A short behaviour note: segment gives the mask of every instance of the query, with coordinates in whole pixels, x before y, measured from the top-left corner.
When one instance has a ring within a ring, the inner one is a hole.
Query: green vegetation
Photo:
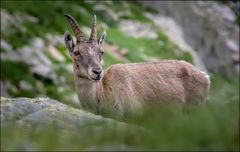
[[[112,55],[108,53],[106,49],[106,53],[104,53],[103,60],[104,60],[104,64],[103,64],[105,69],[111,65],[114,64],[122,63],[122,62],[112,56],[110,56]]]
[[[22,80],[28,81],[29,83],[33,85],[35,84],[35,80],[33,76],[29,74],[29,72],[28,65],[22,62],[14,62],[7,60],[3,61],[1,61],[1,79],[5,81],[11,81],[14,85],[15,83],[16,88],[11,90],[7,90],[14,96],[22,96],[35,97],[37,94],[37,92],[29,92],[22,90],[19,89],[19,85],[18,83]]]
[[[238,15],[236,19],[236,23],[240,26],[240,15]]]
[[[177,54],[176,51],[178,48],[176,45],[169,41],[167,37],[163,34],[162,33],[158,33],[159,37],[158,35],[157,41],[145,38],[136,38],[129,36],[125,35],[125,34],[118,30],[113,28],[108,30],[108,36],[111,38],[106,40],[110,43],[116,44],[119,46],[123,48],[127,48],[129,50],[127,54],[127,58],[132,62],[144,62],[145,60],[142,55],[144,55],[143,54],[148,56],[153,57],[160,59],[172,59],[173,56],[178,59],[185,59],[190,62],[192,61],[191,56],[190,57],[188,53],[181,53]]]
[[[7,60],[3,61],[1,61],[2,66],[0,67],[2,67],[1,78],[4,80],[9,80],[9,79],[15,84],[19,82],[20,80],[24,79],[30,81],[28,82],[33,82],[33,78],[29,75],[27,74],[29,73],[28,66],[27,64],[20,62],[14,62]]]
[[[239,110],[238,112],[239,103],[237,99],[230,102],[223,105],[215,102],[202,107],[186,107],[182,110],[177,107],[171,106],[158,109],[152,111],[147,115],[137,118],[129,118],[123,121],[130,123],[134,123],[145,128],[142,132],[131,127],[123,129],[116,129],[115,127],[104,124],[96,124],[92,126],[77,128],[69,130],[63,130],[56,127],[54,123],[49,126],[33,126],[29,128],[22,127],[18,127],[14,124],[8,124],[2,128],[2,135],[3,139],[1,143],[1,150],[66,150],[85,150],[95,147],[95,150],[103,150],[107,144],[113,150],[133,149],[150,150],[228,150],[230,151],[239,149]],[[122,149],[121,149],[122,145],[126,145]]]
[[[181,109],[174,106],[162,107],[151,111],[147,114],[141,117],[135,117],[120,119],[122,121],[143,126],[147,131],[139,132],[130,127],[123,130],[119,130],[111,126],[104,124],[95,125],[68,130],[57,128],[54,123],[49,126],[36,126],[22,127],[18,126],[13,122],[1,125],[1,151],[14,150],[88,150],[104,150],[108,144],[112,150],[132,149],[143,150],[239,150],[239,81],[237,77],[227,78],[222,77],[216,74],[212,74],[211,79],[211,87],[209,99],[209,103],[205,106],[197,107],[188,106]],[[145,23],[152,24],[152,21],[146,18],[143,13],[147,11],[156,14],[156,10],[143,6],[136,2],[112,2],[58,1],[54,2],[48,1],[1,1],[1,9],[4,9],[14,16],[21,15],[30,15],[36,18],[36,22],[25,19],[18,24],[9,26],[11,34],[1,33],[1,38],[10,43],[15,50],[20,47],[28,44],[31,39],[35,37],[42,37],[47,44],[46,33],[61,35],[67,30],[72,31],[63,15],[66,13],[74,16],[81,26],[90,26],[93,12],[97,14],[99,24],[104,22],[108,27],[107,32],[106,43],[118,46],[120,49],[127,48],[126,59],[132,62],[145,62],[148,58],[165,59],[181,59],[192,62],[192,58],[190,54],[186,52],[180,52],[178,47],[169,40],[162,32],[157,30],[158,37],[154,40],[146,38],[136,38],[126,35],[119,29],[118,24],[122,19],[130,19]],[[7,60],[1,60],[1,80],[8,82],[14,86],[12,90],[7,90],[11,97],[37,97],[40,93],[76,108],[80,106],[73,103],[67,94],[75,93],[74,82],[72,73],[65,67],[72,63],[66,51],[65,45],[55,46],[66,60],[62,63],[53,58],[48,52],[46,55],[53,64],[53,69],[56,74],[57,83],[50,82],[39,76],[32,75],[29,70],[30,66],[22,62],[11,61]],[[123,62],[113,56],[110,51],[105,50],[104,59],[104,69],[113,64]],[[114,20],[105,10],[98,10],[94,7],[99,4],[105,6],[110,9],[116,14],[120,14],[118,20]],[[20,80],[25,80],[34,87],[29,91],[23,90],[19,87]],[[37,86],[38,82],[43,83],[43,90],[39,90]],[[59,88],[64,88],[64,92],[59,91]],[[127,13],[121,13],[126,10],[130,11]],[[64,77],[64,81],[60,80]],[[20,26],[26,29],[19,28]]]

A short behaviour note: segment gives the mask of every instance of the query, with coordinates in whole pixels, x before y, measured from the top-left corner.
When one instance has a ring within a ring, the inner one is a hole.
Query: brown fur
[[[87,107],[93,107],[97,109],[103,106],[112,107],[115,112],[122,114],[128,112],[132,112],[134,113],[143,111],[146,105],[153,105],[167,103],[172,103],[183,104],[187,103],[200,104],[205,102],[206,100],[209,88],[209,79],[207,75],[185,61],[180,61],[170,60],[168,61],[164,61],[152,63],[123,64],[116,64],[108,68],[100,81],[93,82],[91,81],[87,82],[80,79],[75,75],[77,91],[81,103]]]

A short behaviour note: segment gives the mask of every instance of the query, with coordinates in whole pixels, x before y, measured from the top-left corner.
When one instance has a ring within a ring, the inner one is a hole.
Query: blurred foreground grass
[[[239,150],[239,103],[236,99],[224,104],[215,103],[210,103],[205,106],[199,107],[186,106],[182,110],[174,106],[164,107],[153,110],[145,116],[136,118],[127,118],[123,121],[145,127],[146,131],[141,132],[130,127],[123,129],[117,129],[113,126],[109,126],[102,124],[95,126],[90,126],[66,130],[58,128],[53,124],[49,126],[44,126],[18,127],[14,123],[6,124],[2,127],[1,142],[1,150],[83,150],[230,150],[228,151]]]

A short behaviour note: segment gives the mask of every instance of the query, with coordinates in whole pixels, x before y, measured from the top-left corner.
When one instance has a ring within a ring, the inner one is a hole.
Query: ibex
[[[192,65],[184,61],[173,60],[169,60],[150,63],[141,63],[119,64],[111,65],[104,73],[100,62],[104,53],[103,44],[106,34],[105,30],[102,35],[97,39],[96,17],[94,14],[90,37],[89,40],[85,38],[77,22],[69,15],[65,15],[76,37],[76,42],[75,44],[71,36],[67,31],[64,35],[66,47],[68,48],[73,64],[75,83],[78,97],[83,108],[91,108],[96,110],[103,106],[111,107],[111,109],[119,114],[124,114],[130,112],[136,113],[144,110],[144,107],[150,105],[157,105],[163,103],[176,103],[181,105],[187,103],[192,103],[196,104],[205,103],[210,85],[209,76]]]

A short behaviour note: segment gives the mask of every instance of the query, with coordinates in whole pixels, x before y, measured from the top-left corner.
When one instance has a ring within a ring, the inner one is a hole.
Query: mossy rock
[[[18,124],[35,126],[42,125],[51,125],[53,124],[61,128],[66,129],[83,127],[85,126],[98,124],[110,125],[125,126],[125,123],[118,122],[108,118],[104,118],[101,116],[90,113],[81,109],[77,109],[48,98],[36,98],[32,99],[28,98],[15,98],[11,99],[9,98],[1,97],[1,123],[10,122],[17,122]]]
[[[1,130],[4,134],[0,137],[4,139],[1,143],[1,151],[18,150],[22,151],[35,150],[64,150],[83,150],[106,149],[112,150],[115,149],[123,150],[128,149],[135,149],[135,147],[130,147],[121,143],[112,145],[111,140],[112,136],[121,136],[125,131],[129,131],[131,133],[138,134],[144,131],[141,127],[121,122],[90,113],[80,109],[73,108],[54,100],[47,98],[9,98],[1,97]]]

